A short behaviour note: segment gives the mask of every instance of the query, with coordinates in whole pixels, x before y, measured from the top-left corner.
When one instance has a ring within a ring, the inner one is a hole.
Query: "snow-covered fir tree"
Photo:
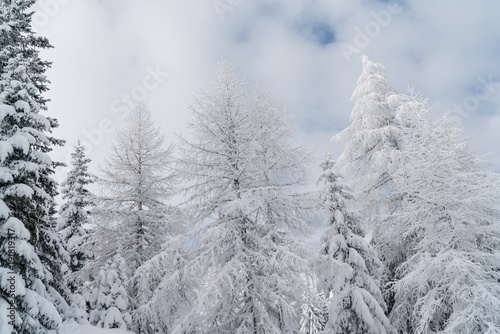
[[[500,179],[498,174],[488,171],[486,163],[471,152],[469,141],[460,139],[461,132],[445,119],[434,121],[420,119],[417,126],[407,133],[404,139],[404,150],[400,151],[399,167],[394,174],[394,193],[405,195],[402,209],[386,218],[385,227],[400,226],[389,237],[404,241],[411,237],[412,243],[405,260],[398,268],[398,278],[393,287],[395,304],[390,318],[399,331],[413,333],[500,333],[500,222]]]
[[[99,272],[96,279],[96,284],[90,296],[90,306],[92,310],[89,315],[89,319],[90,323],[98,327],[105,328],[116,328],[127,329],[131,323],[131,318],[128,312],[128,306],[129,302],[127,293],[124,285],[127,281],[126,271],[127,271],[125,260],[118,254],[109,260]]]
[[[192,117],[190,125],[194,132],[193,140],[183,140],[179,169],[187,182],[186,189],[189,195],[189,211],[194,217],[196,228],[188,235],[192,244],[191,256],[184,270],[184,276],[197,278],[198,287],[196,303],[174,326],[171,333],[296,333],[299,329],[301,306],[304,300],[314,300],[312,289],[305,283],[311,272],[312,255],[308,246],[299,239],[309,231],[308,215],[312,206],[310,197],[294,192],[295,186],[302,184],[307,173],[305,166],[307,157],[302,150],[291,145],[291,129],[284,111],[268,93],[258,87],[252,88],[225,62],[220,62],[215,80],[196,95],[194,104],[190,108]]]
[[[321,333],[347,333],[351,334],[358,333],[395,333],[385,313],[386,307],[379,284],[383,266],[375,250],[364,238],[364,232],[361,226],[361,216],[350,208],[354,199],[349,188],[344,185],[340,184],[340,176],[333,169],[335,163],[331,158],[331,154],[327,153],[321,165],[323,172],[318,181],[324,183],[324,188],[320,197],[326,216],[326,228],[321,238],[321,249],[318,269],[318,287],[322,294],[326,298],[328,306],[327,321]]]
[[[141,265],[159,252],[169,236],[173,236],[182,231],[182,225],[177,218],[178,211],[165,202],[174,194],[175,176],[170,167],[172,147],[164,148],[164,137],[159,129],[154,123],[151,115],[145,104],[139,103],[126,120],[126,124],[117,132],[111,152],[105,162],[97,181],[102,193],[98,196],[95,221],[99,225],[92,241],[96,259],[89,265],[98,267],[119,252],[126,261],[130,276]]]
[[[93,205],[94,197],[86,187],[94,182],[94,177],[88,172],[88,164],[92,161],[85,156],[84,148],[79,141],[71,155],[71,159],[72,168],[69,172],[66,179],[61,185],[61,191],[64,202],[60,209],[60,214],[57,223],[57,228],[62,237],[70,256],[69,268],[71,273],[68,278],[68,283],[72,291],[75,291],[81,284],[74,274],[82,268],[85,263],[86,257],[85,251],[82,246],[87,235],[84,225],[91,223],[90,214],[90,209]]]
[[[63,143],[50,135],[52,129],[57,127],[57,122],[41,113],[47,109],[43,94],[47,89],[48,81],[44,73],[50,64],[39,57],[39,50],[49,48],[50,44],[46,38],[36,36],[31,29],[31,8],[35,0],[17,1],[4,0],[0,2],[0,222],[0,302],[2,323],[12,321],[12,333],[21,334],[44,333],[58,328],[68,308],[69,292],[64,281],[64,264],[68,255],[53,227],[50,216],[57,185],[51,176],[56,165],[48,156],[53,147]]]

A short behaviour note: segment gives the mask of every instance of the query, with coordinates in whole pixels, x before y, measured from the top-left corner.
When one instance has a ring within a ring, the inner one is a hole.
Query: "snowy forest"
[[[51,160],[49,154],[55,147],[65,145],[65,140],[51,134],[60,125],[47,108],[48,79],[45,73],[52,63],[40,58],[40,50],[52,47],[47,39],[32,32],[32,0],[1,0],[0,9],[0,334],[123,334],[185,334],[204,333],[265,334],[401,333],[500,334],[500,178],[449,118],[432,119],[428,100],[415,90],[399,91],[392,86],[382,65],[362,56],[362,71],[352,94],[351,124],[339,133],[331,133],[332,139],[345,145],[340,157],[328,152],[316,163],[309,152],[295,141],[293,124],[280,101],[260,84],[251,82],[223,59],[215,66],[213,79],[198,88],[189,104],[189,138],[180,134],[175,142],[167,143],[161,126],[156,123],[146,101],[137,104],[115,136],[112,148],[98,170],[92,170],[83,144],[73,147],[67,178],[59,185],[52,176],[64,163]],[[313,233],[321,234],[318,244],[307,242]],[[320,174],[315,176],[313,166],[319,165]]]

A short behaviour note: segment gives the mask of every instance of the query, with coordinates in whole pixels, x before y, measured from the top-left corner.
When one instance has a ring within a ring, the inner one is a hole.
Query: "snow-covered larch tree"
[[[69,293],[64,280],[64,264],[68,255],[50,221],[57,184],[50,176],[57,165],[47,155],[55,145],[62,145],[62,141],[51,137],[50,132],[58,125],[56,121],[42,114],[47,108],[43,93],[48,89],[45,71],[51,64],[39,58],[39,50],[49,48],[50,44],[46,38],[36,36],[31,29],[31,8],[35,0],[19,1],[0,1],[0,221],[0,323],[9,323],[10,332],[18,334],[46,333],[50,330],[57,330],[68,307]]]
[[[85,156],[84,147],[79,143],[75,146],[75,150],[71,155],[72,158],[71,163],[73,167],[69,172],[66,179],[61,185],[62,189],[61,191],[64,202],[60,209],[60,214],[57,223],[57,228],[62,237],[70,256],[69,268],[71,273],[69,275],[69,285],[72,291],[76,290],[80,284],[74,280],[77,278],[72,274],[81,269],[85,263],[86,255],[82,245],[87,234],[84,225],[91,223],[90,214],[90,209],[93,205],[94,197],[86,187],[94,182],[94,177],[88,172],[88,164],[92,161]]]
[[[332,333],[371,333],[375,334],[395,333],[385,313],[386,307],[379,285],[383,267],[375,250],[364,238],[364,233],[361,223],[361,215],[351,209],[354,198],[350,190],[347,186],[340,184],[340,176],[333,169],[335,163],[331,158],[331,154],[326,154],[321,166],[323,172],[318,181],[324,183],[324,188],[320,197],[326,217],[326,228],[321,238],[321,250],[318,264],[318,288],[327,301],[328,306],[327,321],[321,333],[327,334]]]
[[[388,210],[381,212],[372,219],[373,227],[372,235],[374,245],[379,255],[385,266],[386,271],[384,277],[386,287],[399,279],[398,269],[401,264],[414,254],[414,250],[415,244],[421,237],[418,230],[409,233],[406,225],[396,218],[405,202],[405,190],[394,188],[394,183],[402,180],[391,181],[391,190],[384,195],[395,203],[396,199],[399,203],[397,207],[393,205],[393,210]],[[393,150],[388,156],[391,160],[391,179],[401,177],[402,173],[401,169],[407,162],[407,158],[408,154],[406,142],[409,136],[423,126],[426,121],[426,115],[430,111],[427,99],[423,99],[420,94],[415,93],[410,87],[407,94],[395,94],[388,99],[397,99],[398,108],[395,113],[396,122],[402,126],[399,129],[398,150]],[[386,290],[386,301],[390,310],[394,302],[391,290]]]
[[[113,328],[128,329],[131,323],[131,318],[128,312],[128,296],[124,285],[127,280],[126,273],[127,270],[125,260],[118,254],[109,260],[99,272],[96,279],[96,284],[90,296],[90,303],[91,311],[89,315],[89,319],[90,323],[98,327],[105,328]]]
[[[310,197],[294,192],[295,187],[304,182],[306,156],[302,150],[290,145],[291,129],[283,110],[269,94],[258,88],[253,89],[224,61],[219,64],[215,80],[197,93],[191,112],[192,140],[183,140],[179,169],[187,182],[186,189],[189,195],[189,211],[194,217],[196,227],[188,236],[192,241],[192,253],[184,271],[186,277],[194,277],[198,279],[197,301],[186,315],[175,324],[172,333],[296,333],[299,329],[300,308],[304,300],[312,300],[313,290],[304,282],[310,273],[311,251],[300,239],[308,230],[308,215],[312,206]]]
[[[96,258],[92,265],[101,264],[118,252],[124,257],[131,275],[138,267],[158,253],[169,236],[179,233],[183,228],[174,217],[178,212],[165,202],[174,194],[174,175],[170,168],[172,147],[164,148],[164,137],[159,128],[154,123],[150,112],[143,103],[139,103],[126,120],[126,125],[117,132],[112,149],[96,181],[103,192],[98,198],[98,206],[95,211],[97,224],[104,228],[97,228],[96,237],[104,241],[94,243]]]
[[[401,240],[411,237],[413,241],[405,261],[397,268],[398,277],[393,286],[395,304],[390,318],[399,331],[421,334],[426,333],[500,333],[500,216],[500,179],[497,173],[488,171],[487,165],[471,151],[469,141],[460,139],[460,131],[444,118],[436,121],[421,120],[418,125],[406,134],[400,166],[394,174],[394,192],[404,195],[404,201],[401,210],[385,219],[384,226],[401,226],[392,236]],[[398,237],[397,231],[403,232]]]
[[[418,124],[419,120],[411,110],[424,110],[426,101],[410,89],[409,94],[397,92],[388,81],[384,67],[380,64],[371,62],[367,57],[362,56],[363,69],[351,98],[355,103],[351,116],[351,124],[335,136],[334,140],[345,141],[345,148],[338,160],[343,166],[342,171],[347,176],[348,182],[356,197],[356,205],[359,212],[366,218],[366,226],[372,233],[372,242],[385,266],[384,287],[397,279],[396,270],[409,254],[414,236],[409,236],[405,239],[401,239],[401,224],[387,218],[401,207],[404,194],[393,191],[393,175],[399,167],[399,159],[403,159],[403,155],[398,153],[403,149],[402,142],[405,134]],[[392,308],[393,302],[390,290],[384,292],[389,310]],[[392,221],[392,226],[383,223]],[[392,237],[398,233],[397,237]]]
[[[395,116],[395,111],[399,104],[399,99],[393,97],[398,94],[388,81],[384,67],[380,64],[370,61],[366,56],[362,56],[363,69],[351,98],[355,103],[351,113],[351,124],[332,138],[336,140],[345,142],[345,148],[338,160],[343,166],[342,172],[349,178],[349,184],[355,193],[361,212],[367,213],[371,216],[388,209],[392,211],[399,204],[399,200],[392,201],[384,195],[391,190],[391,178],[392,160],[390,156],[393,151],[398,149],[399,125]]]

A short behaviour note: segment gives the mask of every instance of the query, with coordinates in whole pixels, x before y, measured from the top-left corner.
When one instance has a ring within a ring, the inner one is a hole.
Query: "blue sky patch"
[[[328,24],[324,22],[318,21],[305,21],[295,25],[295,28],[298,33],[305,38],[322,46],[325,46],[334,43],[336,40],[335,33],[332,27]]]

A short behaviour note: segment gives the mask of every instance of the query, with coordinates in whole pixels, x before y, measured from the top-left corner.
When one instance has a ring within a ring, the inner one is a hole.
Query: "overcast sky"
[[[144,98],[155,119],[165,132],[168,141],[174,141],[173,132],[188,136],[187,109],[195,90],[213,78],[217,63],[223,57],[231,63],[236,71],[259,83],[278,97],[292,117],[297,129],[296,142],[313,151],[318,163],[324,151],[341,152],[343,144],[330,142],[331,137],[349,124],[349,116],[354,103],[349,100],[361,70],[360,56],[364,54],[386,67],[391,81],[398,90],[405,90],[409,84],[435,104],[432,117],[438,117],[448,112],[461,123],[466,135],[474,137],[474,148],[492,162],[494,170],[500,171],[500,8],[500,1],[446,1],[416,0],[399,2],[344,0],[142,0],[39,0],[34,18],[35,30],[48,38],[55,48],[42,54],[54,64],[47,74],[51,82],[49,115],[58,119],[61,126],[55,132],[56,136],[67,140],[67,148],[57,148],[52,157],[57,160],[67,161],[72,148],[78,139],[83,140],[95,167],[108,152],[115,129],[123,125],[123,119],[135,99]],[[58,182],[65,173],[62,169],[57,176]]]

